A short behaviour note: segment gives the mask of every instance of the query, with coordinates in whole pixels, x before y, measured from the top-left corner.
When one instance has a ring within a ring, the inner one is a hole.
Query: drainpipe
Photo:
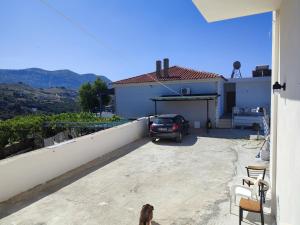
[[[270,134],[271,148],[271,169],[270,178],[272,191],[271,214],[277,218],[277,200],[276,187],[277,165],[277,139],[278,105],[278,95],[274,95],[272,89],[271,98],[271,130]],[[272,85],[279,80],[280,62],[280,30],[279,11],[273,11],[272,30]]]

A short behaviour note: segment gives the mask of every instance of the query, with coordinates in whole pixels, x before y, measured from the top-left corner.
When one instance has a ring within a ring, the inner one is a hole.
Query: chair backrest
[[[258,176],[261,175],[262,175],[262,179],[264,180],[266,172],[266,167],[264,166],[247,166],[246,169],[247,169],[247,173],[248,177],[255,178],[256,180]]]
[[[258,176],[256,180],[254,183],[251,193],[251,194],[253,198],[257,198],[257,197],[259,193],[259,186],[262,184],[260,184],[263,177],[263,175],[261,174],[259,175]]]

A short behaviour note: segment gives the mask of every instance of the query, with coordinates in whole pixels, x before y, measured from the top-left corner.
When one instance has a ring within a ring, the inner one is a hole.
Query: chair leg
[[[239,209],[239,225],[243,224],[242,223],[243,217],[243,210],[240,206]]]
[[[261,213],[261,224],[264,225],[264,214],[262,210]]]

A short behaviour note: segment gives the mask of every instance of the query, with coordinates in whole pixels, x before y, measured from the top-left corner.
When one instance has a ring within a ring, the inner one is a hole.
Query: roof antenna
[[[235,61],[233,64],[233,72],[232,70],[231,78],[242,78],[242,75],[240,70],[241,66],[241,63],[239,61]]]

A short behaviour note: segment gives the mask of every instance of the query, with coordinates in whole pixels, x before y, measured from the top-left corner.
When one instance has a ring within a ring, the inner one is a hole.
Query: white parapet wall
[[[141,119],[105,130],[81,137],[62,143],[30,152],[0,161],[0,202],[4,201],[18,194],[28,190],[40,184],[42,184],[67,172],[91,161],[130,143],[143,137],[146,135],[148,118],[141,118]]]

